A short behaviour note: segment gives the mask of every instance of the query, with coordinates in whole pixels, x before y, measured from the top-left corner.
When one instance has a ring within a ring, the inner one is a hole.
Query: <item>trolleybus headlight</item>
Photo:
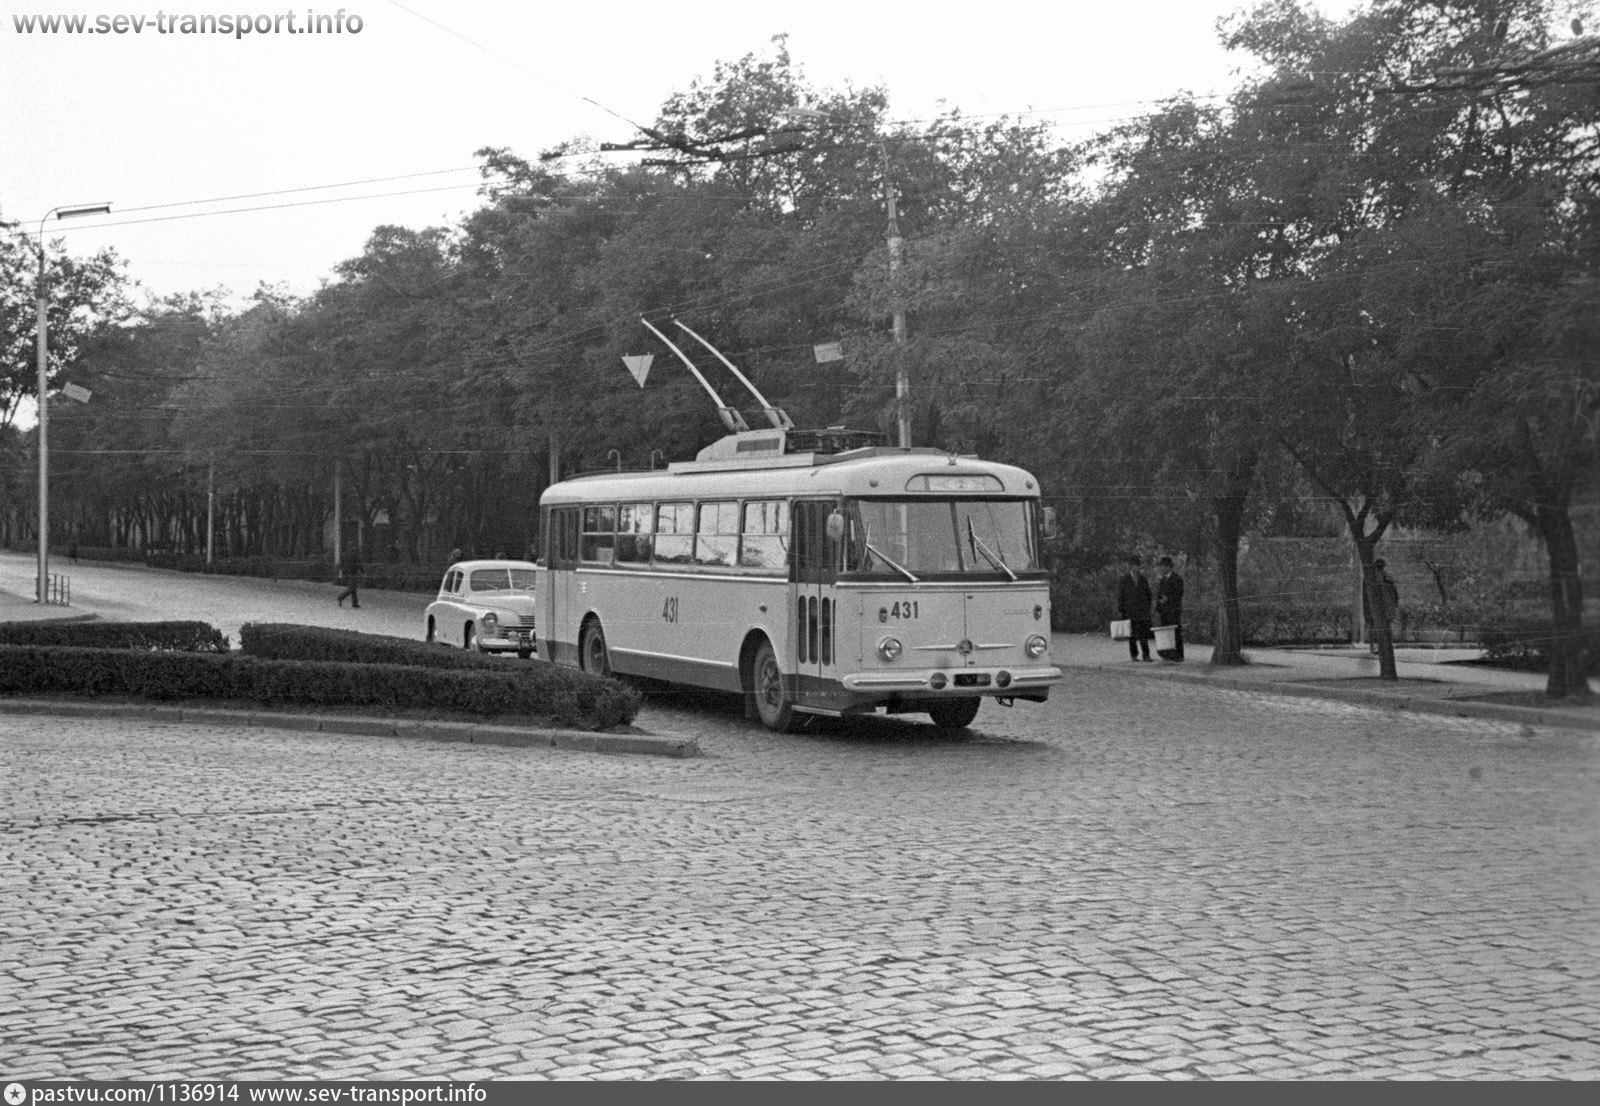
[[[878,652],[881,658],[886,661],[894,661],[901,655],[903,648],[902,643],[894,637],[885,637],[878,643]]]
[[[486,613],[480,621],[480,625],[482,632],[486,635],[492,636],[498,633],[498,619],[496,615],[492,613]]]
[[[1036,659],[1044,655],[1048,648],[1048,641],[1043,635],[1033,635],[1028,638],[1025,644],[1025,652],[1031,658]]]
[[[942,690],[947,684],[947,678],[945,674],[941,672],[936,672],[929,678],[929,686],[934,690]]]

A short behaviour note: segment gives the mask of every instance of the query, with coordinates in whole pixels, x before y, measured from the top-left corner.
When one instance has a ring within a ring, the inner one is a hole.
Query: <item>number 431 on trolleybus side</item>
[[[544,538],[537,581],[542,650],[556,663],[744,694],[748,712],[774,730],[790,730],[801,715],[926,712],[942,728],[970,725],[983,699],[1044,701],[1062,673],[1051,661],[1049,590],[1040,547],[1043,513],[1036,480],[1023,469],[936,450],[876,446],[860,432],[775,429],[738,432],[702,450],[696,459],[648,473],[605,473],[553,484],[540,499]]]

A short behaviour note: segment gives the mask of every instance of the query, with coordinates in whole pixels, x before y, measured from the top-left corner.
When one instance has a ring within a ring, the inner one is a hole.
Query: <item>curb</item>
[[[123,704],[24,699],[0,699],[0,715],[50,715],[63,717],[116,718],[174,723],[193,723],[343,735],[391,737],[517,747],[543,747],[599,753],[651,755],[684,758],[699,756],[700,750],[695,739],[675,736],[609,733],[561,729],[543,729],[464,722],[393,720],[366,717],[283,714],[268,711]]]
[[[1451,717],[1489,720],[1600,733],[1600,722],[1545,709],[1371,691],[1362,689],[1343,689],[1294,681],[1256,680],[1191,672],[1165,671],[1133,672],[1115,665],[1095,665],[1091,670],[1145,679],[1160,679],[1228,689],[1303,698],[1318,698],[1352,703],[1381,709],[1400,710]]]
[[[76,614],[69,614],[57,616],[11,619],[0,617],[0,624],[13,625],[85,623],[99,620],[99,615],[91,612]]]

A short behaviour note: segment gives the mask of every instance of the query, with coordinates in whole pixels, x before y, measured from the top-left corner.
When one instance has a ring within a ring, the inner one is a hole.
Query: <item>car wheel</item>
[[[763,641],[753,660],[750,673],[751,691],[759,718],[768,729],[781,733],[791,732],[795,728],[796,720],[792,702],[785,695],[781,670],[776,659],[776,654],[770,642]]]
[[[475,625],[469,622],[465,626],[463,632],[463,650],[473,651],[477,649],[477,639]]]
[[[943,700],[929,704],[928,712],[934,724],[941,729],[962,729],[970,725],[979,711],[981,701],[977,698]]]
[[[592,620],[584,625],[581,635],[580,648],[580,661],[584,670],[598,676],[609,677],[612,673],[603,630],[598,620]]]
[[[436,626],[434,618],[430,617],[427,620],[425,641],[429,644],[434,644],[436,640]]]
[[[531,658],[532,654],[532,650],[519,650],[517,655],[520,660],[527,660]]]

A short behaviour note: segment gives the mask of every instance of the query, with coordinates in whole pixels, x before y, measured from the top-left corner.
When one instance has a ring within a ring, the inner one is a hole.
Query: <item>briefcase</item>
[[[1110,635],[1113,640],[1128,640],[1132,634],[1131,620],[1115,620],[1110,623]]]

